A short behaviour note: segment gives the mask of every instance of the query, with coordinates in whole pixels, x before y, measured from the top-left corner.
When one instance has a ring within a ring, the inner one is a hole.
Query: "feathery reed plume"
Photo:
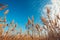
[[[15,24],[11,31],[14,31],[15,27],[16,29],[16,24]]]
[[[20,36],[22,33],[22,28],[20,28]]]
[[[37,25],[35,26],[38,31],[39,31],[39,26],[40,28],[39,24],[35,24]]]
[[[30,27],[27,27],[27,34],[29,35],[30,34],[29,31]]]
[[[49,14],[50,13],[50,9],[47,7],[47,13]]]
[[[6,17],[4,17],[4,22],[6,22]]]
[[[32,16],[32,24],[34,21],[34,16]]]
[[[11,24],[14,24],[14,20],[12,20]]]
[[[57,24],[58,20],[56,18],[55,21],[55,27]]]
[[[26,27],[28,29],[27,32],[29,36],[29,31],[30,27],[29,26],[32,22],[28,16],[28,24],[27,22]]]
[[[4,12],[5,16],[9,11],[10,10],[7,10]]]
[[[44,17],[41,17],[41,19],[46,26],[48,22],[47,21]]]
[[[43,29],[47,30],[48,29],[44,26],[43,25]]]
[[[46,23],[47,22],[45,18],[43,17],[41,18],[44,23]]]
[[[43,27],[41,27],[40,26],[39,31],[42,31],[43,29]]]
[[[56,18],[60,20],[59,15],[55,16],[58,17]]]
[[[33,28],[34,24],[34,16],[32,16],[32,24],[31,22]]]
[[[9,25],[7,24],[3,24],[3,28],[4,28]]]
[[[29,17],[28,18],[28,25],[31,24],[31,21]]]
[[[7,7],[8,6],[6,6],[2,4],[0,4],[0,8],[1,6],[0,10],[2,10]]]

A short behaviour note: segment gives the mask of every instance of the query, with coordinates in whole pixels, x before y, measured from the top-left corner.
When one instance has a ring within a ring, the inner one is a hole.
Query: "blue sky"
[[[8,6],[7,10],[8,9],[9,9],[9,13],[7,15],[7,21],[11,22],[14,18],[15,24],[17,21],[18,25],[18,28],[21,28],[19,27],[23,28],[24,31],[25,29],[26,24],[25,26],[26,22],[27,24],[28,16],[31,18],[33,14],[34,18],[34,23],[41,23],[40,16],[41,18],[42,9],[44,6],[50,2],[50,0],[0,0],[0,3],[5,4],[9,5]],[[3,12],[7,9],[0,11],[0,16],[3,16]]]

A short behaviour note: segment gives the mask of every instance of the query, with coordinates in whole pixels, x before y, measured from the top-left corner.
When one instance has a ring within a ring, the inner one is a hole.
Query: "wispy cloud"
[[[47,13],[46,8],[49,7],[50,11],[51,20],[52,19],[56,18],[55,17],[55,15],[60,15],[60,0],[51,0],[51,4],[46,4],[43,9],[44,14],[46,14]]]

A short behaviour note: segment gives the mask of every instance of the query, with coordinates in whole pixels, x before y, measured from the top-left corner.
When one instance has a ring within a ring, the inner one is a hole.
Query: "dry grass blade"
[[[43,29],[41,26],[39,30],[42,31]]]

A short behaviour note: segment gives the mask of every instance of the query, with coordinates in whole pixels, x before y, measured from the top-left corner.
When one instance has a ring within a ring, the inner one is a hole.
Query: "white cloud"
[[[46,4],[43,9],[43,11],[46,15],[46,7],[49,7],[51,12],[50,13],[52,19],[54,19],[55,18],[54,13],[56,15],[60,15],[60,0],[51,0],[51,3],[53,4]]]

